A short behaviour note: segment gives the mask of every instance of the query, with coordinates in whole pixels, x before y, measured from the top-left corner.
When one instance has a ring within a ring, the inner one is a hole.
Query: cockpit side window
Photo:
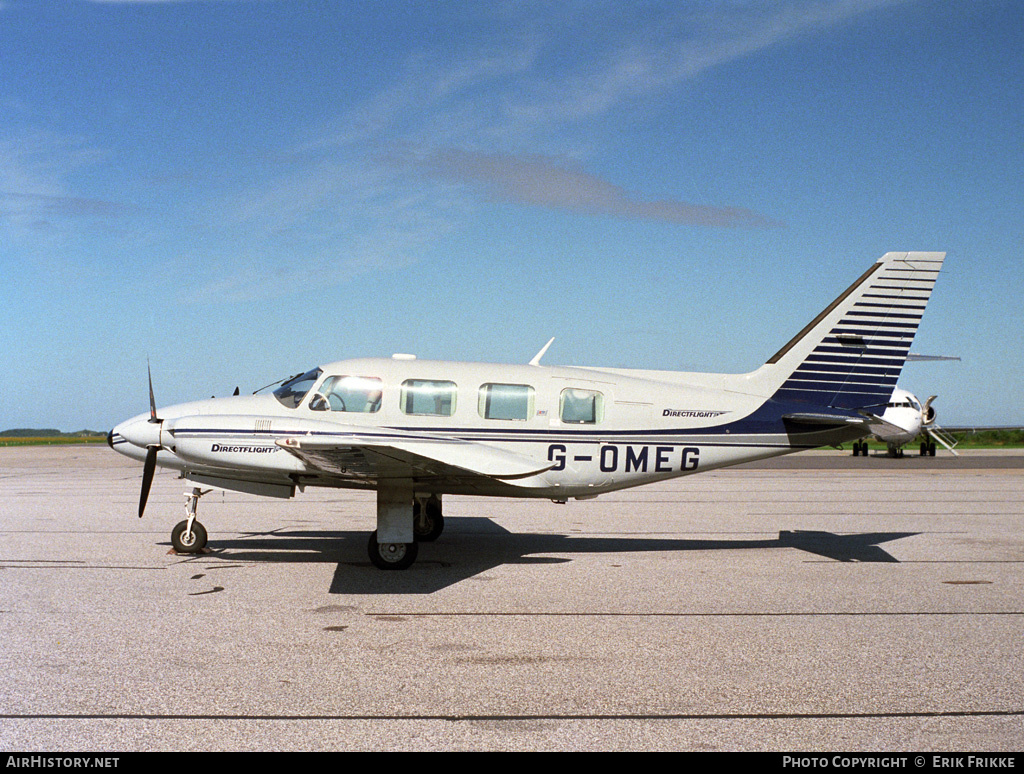
[[[291,378],[274,391],[273,395],[287,408],[296,408],[323,373],[319,367],[296,377]]]
[[[310,402],[309,409],[362,413],[373,413],[380,409],[383,384],[381,379],[373,377],[347,376],[331,376],[326,379]]]

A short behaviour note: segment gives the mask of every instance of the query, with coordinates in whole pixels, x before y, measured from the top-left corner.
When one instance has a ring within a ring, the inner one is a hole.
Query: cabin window
[[[380,409],[383,384],[380,378],[353,376],[332,376],[325,380],[316,394],[311,400],[309,405],[312,410],[364,413],[373,413]]]
[[[418,380],[407,380],[402,383],[401,396],[401,411],[409,415],[444,416],[453,416],[456,406],[456,386],[454,382],[448,381]]]
[[[488,419],[511,420],[528,420],[534,413],[534,388],[526,385],[488,383],[480,387],[478,398],[478,411],[481,417]]]
[[[566,423],[581,424],[592,424],[600,422],[603,418],[604,408],[604,399],[602,393],[590,390],[570,388],[562,391],[559,406],[561,420]]]

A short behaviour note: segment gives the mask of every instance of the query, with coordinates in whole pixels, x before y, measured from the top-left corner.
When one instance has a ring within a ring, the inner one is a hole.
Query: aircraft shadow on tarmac
[[[462,517],[447,520],[445,533],[437,543],[421,545],[419,562],[407,571],[382,573],[372,567],[366,555],[367,532],[340,531],[277,530],[261,533],[250,533],[235,539],[211,540],[212,554],[203,555],[205,561],[215,557],[225,562],[290,563],[338,563],[329,592],[341,594],[406,593],[431,593],[505,564],[571,562],[572,558],[543,555],[564,554],[739,550],[793,548],[839,562],[899,562],[879,545],[917,534],[912,532],[887,532],[840,534],[818,531],[781,531],[776,539],[687,539],[625,536],[595,537],[511,532],[486,518]]]

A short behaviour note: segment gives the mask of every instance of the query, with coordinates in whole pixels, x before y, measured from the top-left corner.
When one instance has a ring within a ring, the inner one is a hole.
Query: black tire
[[[920,443],[920,453],[919,451],[920,456],[927,456],[929,453],[929,445],[925,442]]]
[[[418,546],[417,542],[409,543],[382,544],[377,542],[377,532],[370,533],[368,544],[368,553],[371,563],[379,569],[384,570],[405,570],[413,564],[417,556]]]
[[[425,519],[421,517],[422,508],[418,499],[414,506],[414,537],[417,542],[432,542],[438,539],[444,530],[444,521],[439,502],[433,498],[426,501],[425,508]]]
[[[184,538],[188,522],[186,520],[177,524],[172,531],[171,536],[172,545],[175,551],[181,554],[199,553],[206,547],[208,536],[205,527],[198,521],[193,522],[190,539]]]

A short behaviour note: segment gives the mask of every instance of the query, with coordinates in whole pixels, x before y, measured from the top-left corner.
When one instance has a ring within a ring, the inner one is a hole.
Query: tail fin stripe
[[[819,334],[818,343],[806,342],[809,348],[773,395],[775,400],[808,402],[838,408],[862,408],[886,402],[895,387],[941,265],[943,254],[889,253],[880,260],[795,339],[768,363],[777,362],[805,336],[832,314],[834,319]]]
[[[874,357],[897,358],[902,362],[905,358],[908,348],[902,347],[884,347],[880,346],[873,346],[871,352]],[[823,353],[835,353],[841,355],[849,355],[849,348],[834,345],[830,346],[823,346],[817,351]]]
[[[869,311],[850,311],[849,316],[866,317],[881,317],[885,319],[895,318],[921,320],[923,314],[901,313],[889,313],[867,310]]]
[[[839,354],[816,354],[805,362],[811,364],[850,364],[858,362],[858,357]],[[860,357],[859,362],[869,365],[885,366],[895,363],[901,363],[905,359],[901,356],[893,356],[885,357],[873,351],[871,357]]]
[[[900,361],[889,361],[888,363],[865,365],[859,362],[833,363],[815,363],[802,365],[791,374],[790,378],[805,378],[816,375],[822,378],[834,378],[839,374],[851,377],[857,376],[864,377],[884,377],[901,364]]]
[[[915,310],[922,311],[926,308],[926,304],[897,304],[893,303],[889,304],[884,304],[864,302],[857,302],[854,307],[865,308],[877,308]]]

